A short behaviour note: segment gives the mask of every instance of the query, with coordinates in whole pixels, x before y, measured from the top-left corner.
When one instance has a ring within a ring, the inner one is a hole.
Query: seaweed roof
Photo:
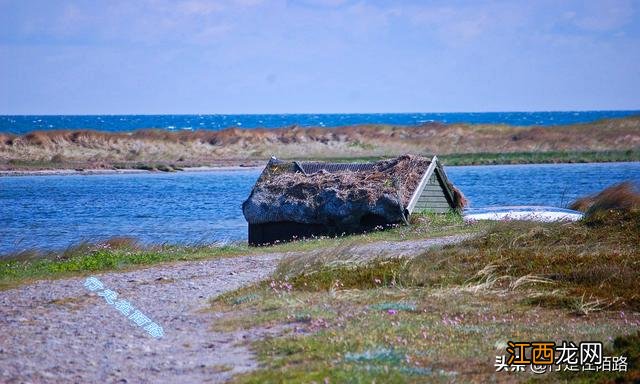
[[[243,213],[250,224],[273,222],[292,222],[329,225],[355,226],[366,215],[375,215],[390,223],[406,221],[407,209],[409,202],[431,163],[431,159],[419,156],[405,155],[393,159],[369,163],[332,163],[283,161],[273,158],[268,163],[255,185],[248,199],[243,204]]]

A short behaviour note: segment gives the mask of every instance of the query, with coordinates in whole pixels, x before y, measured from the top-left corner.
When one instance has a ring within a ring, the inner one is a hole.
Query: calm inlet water
[[[241,213],[241,204],[246,198],[259,174],[257,170],[196,173],[53,176],[0,177],[0,254],[31,248],[60,249],[81,241],[94,241],[115,236],[131,236],[148,243],[174,243],[187,244],[245,240],[247,235],[246,223]],[[474,207],[498,205],[543,205],[564,206],[576,198],[599,190],[611,184],[625,180],[640,182],[640,163],[611,163],[605,164],[525,165],[446,167],[449,177],[467,196]]]

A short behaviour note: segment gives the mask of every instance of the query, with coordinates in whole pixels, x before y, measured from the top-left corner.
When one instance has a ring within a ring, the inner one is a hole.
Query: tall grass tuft
[[[578,199],[570,205],[570,209],[578,210],[585,212],[587,216],[592,216],[600,214],[604,211],[614,210],[625,211],[635,211],[640,210],[640,191],[637,184],[628,181],[611,186],[596,194]]]

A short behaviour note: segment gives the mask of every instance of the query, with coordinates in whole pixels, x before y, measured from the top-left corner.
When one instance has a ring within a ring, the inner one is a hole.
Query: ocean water
[[[482,123],[520,125],[524,126],[537,125],[547,126],[588,122],[606,118],[614,118],[640,114],[639,110],[633,111],[583,111],[537,112],[431,113],[389,113],[367,114],[281,114],[251,115],[88,115],[81,116],[65,115],[48,116],[34,115],[11,116],[7,115],[0,116],[0,132],[22,134],[36,130],[69,129],[89,129],[118,132],[147,128],[157,128],[173,130],[194,130],[199,129],[218,130],[230,127],[251,128],[261,127],[270,128],[295,125],[306,126],[323,126],[330,127],[372,123],[403,125],[411,125],[429,122],[456,123]]]
[[[132,236],[146,243],[194,244],[227,241],[245,241],[247,237],[247,226],[241,211],[241,204],[247,197],[260,171],[252,169],[233,171],[92,175],[0,177],[0,255],[29,248],[60,249],[81,241],[95,241],[115,236]],[[626,180],[640,181],[640,163],[608,163],[604,164],[569,164],[478,166],[446,167],[450,180],[469,198],[472,207],[510,205],[542,205],[563,207],[578,197],[598,191],[611,184]]]

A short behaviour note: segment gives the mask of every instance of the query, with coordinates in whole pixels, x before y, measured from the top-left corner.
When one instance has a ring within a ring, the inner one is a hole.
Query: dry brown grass
[[[588,213],[583,221],[568,223],[499,222],[484,235],[441,250],[431,251],[411,261],[406,268],[406,285],[441,286],[456,284],[467,284],[466,289],[502,292],[524,286],[535,285],[536,289],[529,298],[535,305],[568,307],[579,315],[607,308],[629,308],[636,311],[640,310],[640,293],[636,287],[640,277],[640,195],[629,182],[608,188],[593,196],[579,200],[571,207],[585,209]]]
[[[56,154],[68,165],[89,165],[108,167],[118,162],[131,163],[136,162],[177,163],[181,166],[198,165],[228,161],[235,164],[243,161],[262,160],[272,155],[282,158],[348,158],[368,156],[395,156],[405,153],[421,154],[492,153],[563,151],[637,150],[640,146],[640,116],[565,126],[543,127],[518,127],[502,125],[481,125],[431,123],[415,126],[363,125],[327,129],[315,127],[303,128],[296,126],[274,129],[248,129],[230,128],[219,131],[185,131],[175,132],[157,129],[148,129],[127,133],[107,133],[88,130],[35,131],[21,136],[0,134],[0,167],[7,169],[19,169],[26,162],[37,163],[44,168]]]
[[[640,193],[638,186],[629,181],[611,186],[596,194],[578,199],[570,205],[570,209],[586,212],[588,217],[596,215],[600,212],[611,210],[636,211],[640,209]]]
[[[521,221],[499,222],[493,224],[480,236],[471,238],[459,244],[431,249],[412,259],[382,264],[358,265],[346,242],[343,247],[300,258],[292,258],[281,263],[278,272],[280,278],[288,278],[299,287],[325,287],[334,279],[349,281],[352,288],[368,288],[373,275],[385,276],[404,287],[443,287],[465,292],[501,295],[515,292],[521,295],[523,302],[538,306],[569,309],[573,314],[584,315],[604,309],[623,309],[640,310],[640,292],[637,287],[640,276],[640,210],[628,201],[637,201],[638,194],[616,185],[600,193],[601,196],[616,196],[617,205],[600,205],[599,213],[578,222],[541,223]],[[625,194],[610,192],[624,190]],[[362,268],[357,274],[353,268]]]

